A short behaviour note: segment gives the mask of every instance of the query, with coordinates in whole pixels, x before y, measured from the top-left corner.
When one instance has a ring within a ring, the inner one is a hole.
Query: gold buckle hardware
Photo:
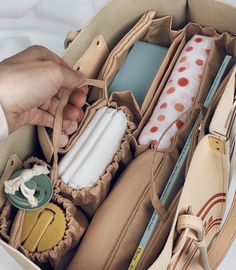
[[[209,136],[209,144],[212,150],[219,152],[223,154],[227,154],[226,153],[225,141],[223,141],[218,138],[211,136]]]

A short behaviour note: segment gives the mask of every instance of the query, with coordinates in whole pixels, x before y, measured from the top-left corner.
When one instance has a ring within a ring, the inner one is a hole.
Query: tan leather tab
[[[91,78],[96,78],[101,68],[109,54],[109,50],[102,35],[98,35],[93,40],[88,48],[76,63],[74,67],[75,70],[80,70],[86,77]]]
[[[38,136],[41,148],[48,163],[51,161],[53,154],[54,151],[52,143],[47,132],[45,127],[39,126],[38,125],[37,130]]]
[[[210,136],[208,137],[209,143],[209,144],[212,150],[220,152],[222,154],[226,154],[226,149],[225,142],[214,136]]]
[[[12,154],[9,158],[6,164],[5,168],[1,177],[0,186],[0,209],[2,208],[5,202],[6,198],[4,191],[4,181],[8,179],[9,179],[13,172],[20,169],[22,167],[22,163],[20,159],[18,158],[16,154]]]

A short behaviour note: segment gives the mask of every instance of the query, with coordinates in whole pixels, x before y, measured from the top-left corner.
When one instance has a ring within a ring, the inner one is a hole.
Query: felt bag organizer
[[[89,122],[96,112],[99,109],[105,106],[108,106],[108,108],[113,108],[118,109],[124,112],[127,118],[128,123],[127,128],[126,134],[123,139],[119,151],[115,155],[112,162],[107,166],[106,170],[94,186],[77,189],[70,187],[60,179],[57,179],[55,183],[58,191],[60,193],[68,198],[70,198],[74,205],[81,207],[90,218],[94,213],[98,207],[108,195],[112,182],[118,171],[126,167],[132,158],[129,140],[130,140],[130,135],[136,127],[135,120],[131,110],[123,105],[112,101],[112,99],[108,101],[100,99],[88,108],[83,122],[79,131],[77,135],[74,139],[74,143],[78,139],[85,129]],[[54,131],[60,133],[61,128],[57,129],[54,128]],[[71,143],[70,147],[73,147],[73,143]],[[56,164],[53,168],[57,168]]]
[[[162,90],[168,81],[171,71],[177,60],[176,56],[164,76],[157,89],[153,100],[146,113],[141,120],[138,129],[134,132],[133,141],[137,157],[131,163],[121,176],[109,196],[99,209],[94,217],[71,265],[71,269],[75,269],[76,264],[85,269],[93,269],[96,261],[96,269],[128,269],[131,260],[139,243],[141,237],[151,217],[152,211],[152,202],[150,197],[149,184],[150,164],[152,164],[154,149],[149,146],[139,146],[135,140],[150,116]],[[183,36],[182,43],[180,47],[182,49],[187,41],[195,34],[214,36],[216,40],[213,44],[205,69],[199,91],[192,109],[199,110],[198,106],[203,103],[212,84],[222,61],[225,55],[225,33],[217,39],[217,34],[213,28],[203,28],[199,25],[190,23],[183,30]],[[153,166],[156,191],[159,196],[162,192],[178,158],[189,133],[197,117],[193,113],[187,123],[179,131],[176,135],[172,146],[165,150],[157,152]],[[137,269],[147,269],[151,264],[151,257],[153,262],[160,251],[170,228],[177,201],[173,196],[173,202],[168,210],[169,218],[167,219],[162,214],[162,220],[155,232],[156,237],[155,246],[142,261]],[[223,83],[217,92],[216,97],[222,94],[223,88]],[[87,259],[94,254],[98,247],[96,254],[96,259],[92,261]],[[104,221],[110,220],[109,225]],[[113,210],[113,206],[116,210],[116,215]],[[99,244],[94,246],[94,241]],[[114,226],[118,227],[114,232]],[[199,120],[199,125],[202,121],[203,120]],[[125,206],[126,212],[123,211]],[[160,214],[160,207],[158,211]]]
[[[2,238],[6,241],[14,248],[19,250],[27,257],[34,262],[38,264],[47,264],[50,268],[49,264],[56,269],[64,269],[65,265],[67,265],[69,260],[73,257],[73,248],[77,246],[83,235],[88,225],[88,222],[84,214],[78,209],[67,199],[54,192],[54,194],[51,201],[60,207],[63,211],[65,216],[66,224],[66,229],[62,240],[55,246],[51,249],[46,251],[40,252],[30,252],[24,248],[24,247],[21,243],[20,238],[22,230],[22,226],[25,212],[21,210],[18,210],[11,204],[7,200],[3,206],[0,218],[0,234]],[[35,164],[41,165],[45,163],[37,158],[31,157],[23,163],[23,167],[28,168]],[[12,171],[19,167],[15,161],[16,157],[12,157],[12,165],[10,169]]]
[[[94,218],[68,269],[77,269],[78,265],[84,269],[113,269],[127,269],[154,208],[158,211],[162,219],[155,230],[154,234],[136,269],[147,269],[152,265],[156,269],[162,269],[170,262],[172,255],[172,241],[176,231],[171,227],[174,220],[177,225],[176,210],[179,198],[181,209],[188,210],[190,199],[184,207],[182,201],[186,202],[186,192],[183,186],[183,198],[180,193],[174,195],[172,202],[167,209],[163,208],[154,195],[154,191],[159,195],[173,168],[200,108],[206,94],[214,79],[225,54],[231,54],[235,59],[235,38],[228,34],[218,35],[214,29],[208,27],[202,28],[195,24],[191,24],[182,30],[173,31],[163,22],[170,21],[163,15],[170,14],[174,16],[174,29],[180,29],[189,21],[195,21],[204,25],[211,25],[221,32],[227,31],[235,35],[234,22],[236,15],[235,9],[227,5],[211,0],[191,0],[187,3],[183,0],[171,2],[156,0],[115,1],[113,0],[78,34],[76,39],[72,41],[65,54],[66,61],[73,67],[78,68],[81,56],[85,65],[89,55],[87,49],[92,47],[94,50],[90,57],[101,55],[102,46],[105,41],[104,56],[99,65],[106,60],[108,54],[135,23],[141,15],[151,24],[160,26],[157,31],[159,35],[154,34],[153,39],[158,39],[157,44],[161,44],[161,32],[163,37],[167,37],[166,45],[169,49],[165,59],[145,98],[142,108],[138,107],[133,96],[126,92],[113,93],[108,102],[108,92],[99,90],[95,86],[90,96],[91,107],[100,103],[100,99],[105,100],[106,104],[111,101],[123,105],[130,108],[135,119],[135,124],[139,124],[138,128],[129,135],[129,144],[133,152],[132,162],[119,178],[107,199],[97,211]],[[155,181],[155,189],[152,185],[152,196],[150,196],[149,180],[150,176],[150,167],[155,149],[136,143],[140,133],[147,122],[183,47],[193,34],[202,34],[216,37],[212,51],[209,56],[209,64],[206,68],[197,101],[188,116],[188,122],[178,131],[171,147],[156,153],[154,161]],[[54,138],[52,143],[45,129],[39,127],[38,131],[42,149],[48,162],[53,163],[52,175],[55,185],[56,194],[61,197],[62,194],[56,177],[57,154],[62,155],[73,145],[74,139],[80,131],[83,124],[82,122],[75,136],[71,137],[67,148],[61,149],[52,147],[58,140]],[[217,92],[217,97],[211,104],[207,112],[202,108],[205,119],[198,121],[198,127],[201,126],[200,135],[196,127],[192,140],[193,146],[189,155],[186,171],[192,168],[195,157],[191,158],[195,148],[201,146],[201,138],[207,134],[210,120],[219,101],[229,77],[228,75]],[[40,269],[21,254],[1,241],[2,246],[11,253],[25,269]],[[219,247],[219,240],[216,240],[216,249],[210,252],[210,264],[214,270],[222,256],[222,252]],[[117,216],[114,210],[115,204],[120,214],[120,220],[111,228],[100,220],[98,220],[99,215],[103,220],[109,215],[112,221],[117,220]],[[116,70],[112,71],[110,81],[119,68],[129,49],[134,43],[129,43],[118,63],[113,63]],[[168,257],[161,256],[157,262],[153,263],[158,257],[171,229],[171,234],[163,254],[167,251]],[[94,248],[94,241],[102,245],[102,249],[97,248],[92,255],[100,257],[94,259],[95,267],[91,261],[91,248]],[[232,236],[228,230],[228,234],[220,233],[221,243],[229,243]],[[192,263],[203,269],[198,251]],[[149,10],[157,10],[157,16],[162,18],[154,19],[153,11],[142,15]],[[226,224],[226,229],[234,225],[230,219]],[[187,186],[190,186],[192,177],[187,176]],[[128,227],[122,227],[127,222],[132,229],[132,236]],[[189,18],[186,12],[186,4],[190,7]],[[140,178],[134,176],[134,171],[139,172]],[[11,153],[18,152],[16,148],[11,148]],[[87,216],[93,213],[92,209],[88,209]],[[70,261],[71,256],[65,256],[64,260]],[[144,35],[142,35],[135,40],[143,40]],[[69,263],[67,261],[65,266],[61,265],[65,270]],[[99,40],[100,44],[96,46],[95,40]],[[132,105],[126,106],[127,99]],[[104,25],[104,17],[109,22]],[[161,23],[166,30],[162,32]],[[131,211],[131,207],[135,207],[136,211]],[[213,14],[221,14],[216,18]],[[111,242],[107,241],[109,234]],[[114,15],[117,19],[114,24]],[[164,262],[159,263],[164,257]],[[147,27],[147,31],[152,31]],[[17,243],[17,238],[13,241]],[[29,150],[30,146],[25,147]],[[124,229],[123,231],[118,224]],[[99,73],[97,69],[95,73]],[[104,230],[104,234],[100,233]]]
[[[172,23],[172,17],[168,16],[158,19],[154,19],[156,12],[151,11],[142,16],[142,17],[134,27],[126,34],[109,55],[100,72],[97,79],[104,81],[106,86],[103,92],[100,87],[94,87],[89,95],[89,103],[92,104],[101,99],[110,100],[115,99],[121,101],[123,105],[131,109],[136,117],[136,121],[139,121],[143,111],[145,111],[152,99],[153,94],[156,88],[172,59],[179,50],[178,47],[183,37],[182,36],[178,37],[181,31],[175,31],[171,29]],[[146,89],[147,93],[146,97],[147,101],[144,101],[141,111],[135,99],[135,98],[131,92],[125,93],[126,92],[113,93],[109,99],[107,89],[116,73],[119,69],[127,55],[129,50],[137,40],[143,40],[143,41],[167,47],[170,47],[166,56],[152,84],[149,89]],[[41,146],[47,161],[50,162],[53,155],[53,146],[47,131],[42,127],[38,127],[38,134]],[[59,153],[64,154],[71,148],[71,142],[73,145],[74,138],[78,136],[75,134],[71,136],[67,145],[64,149],[59,149]],[[76,62],[74,69],[78,69],[78,65]],[[79,68],[83,70],[83,65]],[[81,123],[78,128],[80,131]],[[84,118],[86,118],[86,114]]]
[[[153,97],[155,90],[159,84],[167,69],[172,59],[179,50],[180,43],[182,38],[181,31],[176,31],[172,30],[172,16],[166,16],[162,18],[155,19],[156,12],[150,11],[143,15],[142,17],[135,25],[120,41],[114,48],[109,55],[100,72],[98,76],[98,80],[103,80],[106,84],[108,88],[116,74],[122,65],[127,56],[130,49],[137,41],[141,40],[151,44],[156,44],[168,48],[168,51],[149,89],[143,89],[144,92],[146,92],[145,98],[141,107],[139,110],[141,115],[145,112],[151,101]],[[98,88],[94,88],[90,95],[90,100],[95,100],[101,97],[101,93]],[[109,96],[108,91],[104,92],[106,99]],[[130,88],[125,90],[130,91]]]
[[[120,59],[125,57],[129,48],[139,39],[143,36],[145,41],[154,42],[164,46],[168,46],[172,44],[160,69],[157,73],[157,77],[152,84],[150,92],[147,93],[147,97],[153,94],[156,85],[160,79],[177,49],[177,55],[180,50],[178,47],[182,39],[178,36],[179,32],[171,30],[172,19],[170,16],[154,20],[155,12],[147,12],[114,49],[109,56],[102,69],[101,74],[97,77],[104,80],[104,88],[101,92],[101,86],[92,89],[89,99],[91,106],[86,107],[85,115],[75,134],[70,139],[68,144],[65,149],[59,149],[58,153],[62,155],[66,154],[73,146],[84,130],[86,126],[96,110],[106,105],[113,107],[120,107],[125,111],[128,121],[128,133],[132,134],[136,129],[136,123],[140,122],[141,113],[140,109],[136,103],[135,99],[131,92],[125,92],[113,93],[108,99],[107,88],[110,82],[107,78],[116,72],[119,67],[117,63],[121,66]],[[110,186],[111,178],[114,178],[115,174],[118,169],[118,163],[123,168],[127,165],[132,158],[130,150],[130,140],[134,140],[130,135],[121,145],[121,149],[114,157],[114,162],[109,166],[104,174],[94,187],[90,188],[74,189],[70,187],[58,178],[58,192],[71,199],[74,204],[81,207],[85,211],[90,218],[95,211],[108,194]],[[39,139],[46,158],[53,155],[48,153],[55,148],[51,142],[48,134],[45,128],[39,127],[38,130]],[[61,128],[55,129],[54,127],[54,132],[60,132]],[[45,146],[45,140],[50,144]],[[102,76],[103,73],[108,73],[108,75]],[[156,41],[154,37],[160,36]],[[117,50],[119,53],[117,56]]]

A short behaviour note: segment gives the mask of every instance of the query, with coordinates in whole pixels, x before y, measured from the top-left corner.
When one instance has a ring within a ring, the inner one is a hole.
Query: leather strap
[[[18,158],[16,154],[13,154],[8,158],[7,163],[4,170],[0,180],[0,209],[2,208],[5,202],[6,197],[4,191],[4,181],[8,180],[15,171],[20,169],[22,167],[22,163],[20,159]]]
[[[220,264],[226,255],[236,237],[236,196],[235,194],[234,198],[230,211],[226,220],[218,236],[210,250],[208,254],[209,256],[209,262],[212,270],[217,268]]]
[[[191,213],[190,209],[189,212],[190,213],[181,215],[178,217],[177,228],[178,233],[182,235],[173,252],[174,255],[172,257],[170,262],[175,261],[177,257],[178,257],[185,245],[187,238],[192,239],[200,251],[202,262],[202,263],[204,270],[210,270],[206,245],[205,236],[205,231],[203,222],[200,218],[196,216]]]
[[[73,91],[73,89],[65,90],[61,99],[58,106],[54,121],[53,134],[52,139],[53,143],[54,155],[53,153],[54,159],[54,170],[53,181],[55,184],[55,182],[57,178],[57,165],[58,161],[59,141],[62,127],[63,119],[63,110],[67,103],[68,103],[70,96]],[[104,81],[89,79],[88,79],[83,83],[76,88],[80,88],[84,86],[94,86],[101,89],[105,92],[106,90],[106,85]]]
[[[165,222],[168,218],[169,213],[168,212],[165,207],[162,203],[158,195],[157,195],[159,192],[160,191],[156,189],[154,177],[154,171],[155,165],[154,167],[156,154],[158,151],[158,147],[162,139],[168,131],[176,122],[176,121],[180,120],[183,116],[188,115],[194,112],[199,110],[202,116],[203,113],[204,115],[204,110],[205,112],[203,105],[199,104],[196,104],[194,107],[186,111],[177,118],[174,122],[169,125],[162,135],[155,147],[153,157],[151,169],[150,180],[150,193],[152,204],[155,210],[163,221]]]

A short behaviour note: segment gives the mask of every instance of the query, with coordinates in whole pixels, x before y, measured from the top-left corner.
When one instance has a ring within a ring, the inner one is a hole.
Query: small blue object
[[[131,90],[137,101],[141,107],[148,90],[156,75],[166,55],[168,48],[163,47],[158,45],[149,43],[142,41],[137,41],[131,49],[124,63],[116,75],[111,84],[108,90],[109,91],[109,95],[113,92],[118,92],[126,90]]]
[[[43,175],[34,176],[31,180],[24,184],[30,189],[35,189],[35,193],[34,195],[38,201],[38,206],[33,208],[21,192],[20,190],[16,191],[14,195],[10,194],[6,194],[7,197],[11,204],[15,206],[16,208],[27,211],[34,211],[39,209],[43,207],[50,202],[51,199],[53,195],[53,187],[52,183],[50,179],[47,175],[41,174]],[[19,171],[14,174],[13,173],[12,179],[19,176],[22,171]]]

